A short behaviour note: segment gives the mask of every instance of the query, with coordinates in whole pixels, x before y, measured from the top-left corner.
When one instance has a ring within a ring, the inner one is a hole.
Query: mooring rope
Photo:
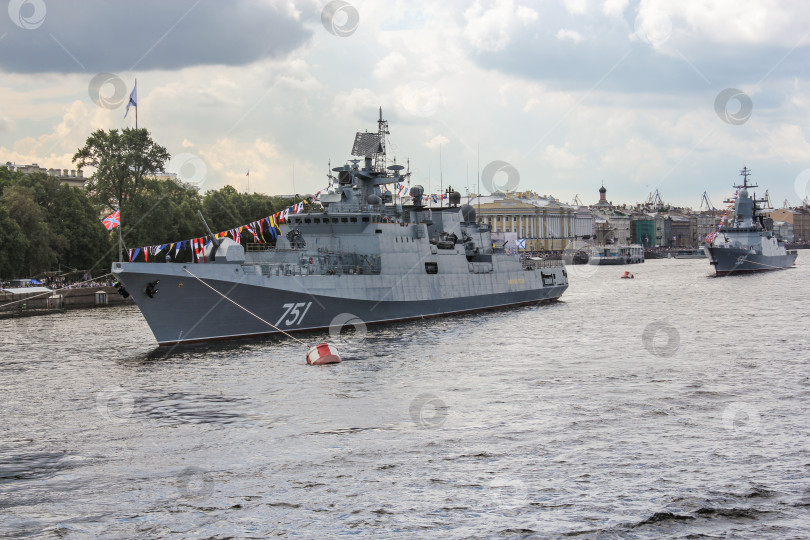
[[[309,346],[308,344],[295,337],[274,325],[233,300],[210,285],[184,267],[184,271],[196,279],[201,283],[236,306],[269,326],[302,345]]]

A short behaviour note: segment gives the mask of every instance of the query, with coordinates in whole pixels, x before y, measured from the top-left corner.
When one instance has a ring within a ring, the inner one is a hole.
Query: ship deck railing
[[[372,265],[361,265],[341,264],[319,265],[288,263],[257,263],[261,274],[267,276],[307,276],[340,275],[380,275],[380,267]]]
[[[529,270],[544,268],[564,267],[564,261],[560,260],[540,259],[524,259],[521,261],[524,269]]]
[[[302,248],[295,248],[291,247],[287,248],[280,248],[275,245],[259,243],[245,243],[245,249],[246,253],[273,252],[291,252],[296,251],[300,252]]]

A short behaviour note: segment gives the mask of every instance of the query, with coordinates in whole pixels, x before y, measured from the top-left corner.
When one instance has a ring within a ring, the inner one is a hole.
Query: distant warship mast
[[[751,174],[751,170],[744,166],[740,173],[744,180],[742,185],[734,185],[738,192],[743,189],[747,189],[751,187],[758,187],[757,185],[748,183],[748,179]],[[727,199],[724,202],[728,204],[735,203],[736,199],[736,194],[735,197]]]
[[[748,179],[751,174],[751,170],[745,166],[740,171],[740,176],[742,176],[744,180],[742,185],[737,185],[734,187],[741,189],[755,188],[759,186],[756,184],[749,184]]]

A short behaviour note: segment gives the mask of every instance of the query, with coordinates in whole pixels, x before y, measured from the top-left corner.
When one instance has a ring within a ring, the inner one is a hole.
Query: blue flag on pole
[[[127,115],[131,106],[133,107],[137,107],[137,82],[136,82],[130,95],[128,104],[127,104],[124,119]]]

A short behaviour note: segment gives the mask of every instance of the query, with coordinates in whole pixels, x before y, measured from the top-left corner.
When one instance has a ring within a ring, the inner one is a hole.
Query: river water
[[[655,260],[629,267],[569,267],[571,286],[560,302],[534,307],[369,328],[367,333],[346,333],[339,342],[344,362],[333,366],[306,366],[304,347],[286,338],[160,351],[136,307],[119,307],[0,321],[2,412],[0,419],[0,537],[79,538],[263,538],[271,536],[327,537],[728,538],[808,538],[810,527],[810,252],[800,252],[797,268],[768,274],[714,278],[707,260]],[[618,279],[625,269],[635,272],[634,280]]]

